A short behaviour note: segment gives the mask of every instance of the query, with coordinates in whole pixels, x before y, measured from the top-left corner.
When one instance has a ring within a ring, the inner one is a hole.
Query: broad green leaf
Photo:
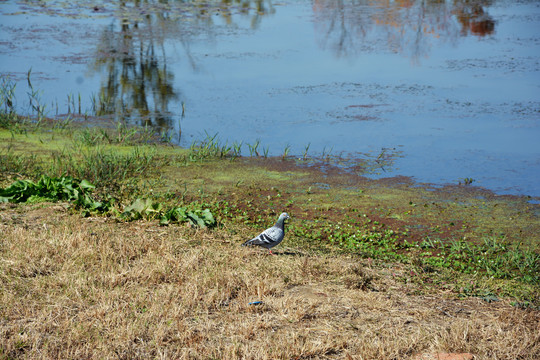
[[[86,180],[82,180],[80,184],[80,187],[83,189],[95,189],[95,186],[93,184]]]

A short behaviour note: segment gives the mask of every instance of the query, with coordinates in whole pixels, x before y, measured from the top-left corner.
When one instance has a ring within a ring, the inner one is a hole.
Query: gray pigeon
[[[285,220],[291,217],[286,213],[282,213],[274,226],[267,229],[260,234],[256,237],[243,243],[242,246],[246,246],[257,245],[269,249],[270,254],[272,254],[271,248],[279,244],[283,240],[284,236],[284,224]]]

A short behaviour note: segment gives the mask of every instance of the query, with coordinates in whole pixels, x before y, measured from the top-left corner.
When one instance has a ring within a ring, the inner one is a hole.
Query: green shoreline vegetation
[[[214,134],[186,149],[169,145],[161,135],[144,128],[123,125],[88,128],[76,122],[46,118],[38,102],[31,102],[36,114],[31,118],[17,115],[13,110],[13,86],[4,82],[0,115],[0,202],[16,204],[22,213],[37,206],[54,207],[54,201],[69,204],[73,216],[103,219],[111,229],[139,221],[157,230],[178,227],[203,232],[207,238],[236,247],[248,235],[271,225],[278,214],[286,210],[291,216],[284,243],[276,249],[278,253],[351,259],[358,264],[377,264],[379,270],[396,266],[407,269],[394,276],[394,281],[404,286],[413,286],[412,295],[424,295],[444,292],[460,299],[477,298],[489,303],[505,301],[517,309],[540,310],[540,254],[538,205],[530,204],[526,196],[498,196],[488,191],[467,185],[458,185],[433,188],[416,184],[405,178],[370,180],[332,165],[333,159],[328,153],[316,158],[308,154],[309,144],[301,156],[290,156],[288,145],[281,156],[271,157],[258,140],[248,145],[250,156],[241,156],[242,144],[224,144]],[[355,277],[346,281],[348,288],[370,290],[374,276],[356,268],[342,276]],[[3,239],[0,243],[0,256],[7,257],[9,247]],[[12,274],[3,286],[7,292],[18,274]],[[294,282],[294,275],[287,273],[282,279],[285,285]],[[0,215],[8,210],[2,206]]]

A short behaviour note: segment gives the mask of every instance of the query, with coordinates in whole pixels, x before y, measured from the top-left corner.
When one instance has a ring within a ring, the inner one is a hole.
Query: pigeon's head
[[[279,217],[279,218],[276,223],[275,226],[280,228],[283,229],[284,229],[284,226],[285,220],[290,218],[290,217],[287,213],[283,212]]]

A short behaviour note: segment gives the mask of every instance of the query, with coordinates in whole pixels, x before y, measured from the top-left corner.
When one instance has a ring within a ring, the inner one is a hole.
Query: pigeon
[[[256,237],[243,243],[242,246],[246,246],[257,245],[269,249],[269,253],[272,254],[271,248],[279,244],[283,240],[284,236],[284,224],[285,220],[291,217],[286,213],[282,213],[274,226],[267,229],[260,234]]]

